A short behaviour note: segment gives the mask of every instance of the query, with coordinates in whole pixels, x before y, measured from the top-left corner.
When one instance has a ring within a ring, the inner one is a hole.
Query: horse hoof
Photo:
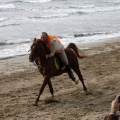
[[[79,82],[78,80],[75,80],[75,81],[76,86]]]
[[[54,99],[54,95],[52,95],[52,99]]]
[[[92,95],[92,91],[91,93],[88,89],[86,92],[86,95]]]
[[[37,102],[32,105],[34,106],[38,106],[38,103]]]

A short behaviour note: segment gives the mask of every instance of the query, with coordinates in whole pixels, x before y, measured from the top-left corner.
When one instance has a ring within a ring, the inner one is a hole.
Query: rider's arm
[[[51,39],[50,46],[50,53],[49,57],[53,57],[55,53],[55,47],[56,41],[52,40]]]

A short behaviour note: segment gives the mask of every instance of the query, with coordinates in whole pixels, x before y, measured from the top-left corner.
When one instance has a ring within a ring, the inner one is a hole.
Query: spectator
[[[115,99],[111,102],[110,114],[105,117],[104,120],[120,120],[120,116],[118,114],[117,116],[117,111],[120,110],[120,95],[117,95]]]

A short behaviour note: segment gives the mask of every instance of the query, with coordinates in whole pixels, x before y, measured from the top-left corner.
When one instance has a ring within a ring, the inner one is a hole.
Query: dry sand
[[[29,62],[28,55],[4,60],[0,60],[0,120],[103,120],[105,115],[109,114],[110,104],[111,102],[117,94],[120,94],[120,40],[118,37],[117,40],[115,39],[110,42],[99,44],[94,45],[94,47],[90,46],[90,50],[89,48],[81,51],[90,56],[89,58],[80,59],[79,62],[80,68],[86,85],[90,93],[88,94],[83,91],[82,86],[80,82],[76,85],[70,80],[67,74],[65,74],[52,78],[52,82],[54,90],[55,96],[55,100],[50,99],[52,98],[47,85],[41,97],[39,102],[39,106],[36,107],[32,105],[36,99],[40,87],[43,81],[43,77],[39,72],[36,66]]]

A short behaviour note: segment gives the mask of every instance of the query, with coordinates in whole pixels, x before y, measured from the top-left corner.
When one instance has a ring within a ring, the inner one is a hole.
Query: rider
[[[64,47],[61,43],[59,39],[54,36],[50,35],[49,36],[46,32],[42,32],[41,39],[50,51],[50,53],[48,57],[49,57],[49,58],[54,56],[56,54],[59,56],[63,63],[66,67],[66,69],[70,78],[77,84],[78,84],[78,82],[74,76],[72,72],[69,64],[68,61],[66,54],[64,50]]]

